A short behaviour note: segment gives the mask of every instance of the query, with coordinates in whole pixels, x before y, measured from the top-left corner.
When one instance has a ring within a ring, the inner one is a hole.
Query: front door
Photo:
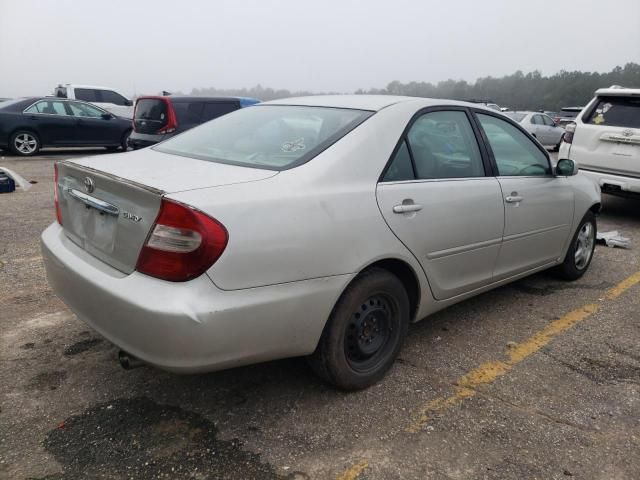
[[[42,100],[27,108],[24,112],[28,121],[33,127],[40,137],[41,143],[45,146],[68,145],[73,139],[75,135],[75,122],[73,118],[69,116],[63,101],[53,99],[49,100]]]
[[[121,129],[117,122],[112,116],[109,118],[103,118],[103,114],[108,114],[108,112],[89,104],[81,102],[68,102],[70,111],[76,120],[76,135],[74,139],[74,144],[81,145],[118,145],[121,140]]]
[[[571,233],[573,214],[573,191],[564,177],[554,177],[547,153],[542,150],[521,130],[505,120],[494,115],[476,112],[476,115],[487,139],[496,169],[504,201],[505,223],[504,236],[494,273],[495,281],[559,260],[566,242]]]
[[[377,187],[377,199],[382,213],[390,228],[419,261],[424,269],[435,299],[442,300],[470,291],[490,283],[500,247],[504,224],[504,208],[500,186],[496,178],[485,174],[485,165],[467,112],[462,108],[426,112],[415,119],[399,145],[390,164]]]

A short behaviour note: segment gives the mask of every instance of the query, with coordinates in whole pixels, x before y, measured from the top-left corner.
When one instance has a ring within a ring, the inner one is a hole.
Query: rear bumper
[[[587,169],[582,169],[581,167],[580,172],[594,181],[600,186],[603,193],[608,193],[623,196],[633,196],[640,195],[640,178],[619,175]]]
[[[130,136],[128,142],[130,147],[135,148],[133,149],[143,148],[154,145],[162,141],[171,137],[171,134],[162,135],[164,134],[146,134],[133,131]]]
[[[170,283],[135,272],[127,276],[88,254],[68,239],[59,225],[55,222],[42,233],[41,246],[49,283],[54,291],[78,317],[120,348],[148,363],[167,370],[188,373],[221,369],[280,358],[310,354],[315,349],[325,323],[339,295],[350,280],[351,274],[243,290],[220,291],[205,274],[186,283]]]

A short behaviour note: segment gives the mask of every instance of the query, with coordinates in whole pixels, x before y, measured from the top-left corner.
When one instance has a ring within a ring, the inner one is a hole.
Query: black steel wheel
[[[391,366],[398,354],[407,332],[410,316],[408,295],[401,281],[389,271],[377,268],[373,268],[357,277],[345,291],[335,306],[316,349],[309,359],[313,370],[326,381],[344,390],[356,390],[365,388],[379,381]]]

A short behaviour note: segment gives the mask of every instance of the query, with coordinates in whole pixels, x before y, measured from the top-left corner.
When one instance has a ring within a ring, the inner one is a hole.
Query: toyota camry
[[[311,366],[325,381],[344,389],[362,389],[380,380],[398,355],[410,323],[469,297],[548,268],[569,281],[580,278],[593,258],[600,193],[598,187],[580,174],[574,161],[561,158],[554,168],[545,149],[517,123],[495,111],[470,103],[409,97],[344,95],[288,99],[260,104],[225,115],[148,149],[109,156],[67,160],[55,164],[55,207],[57,220],[42,233],[42,246],[49,282],[58,296],[84,321],[121,349],[123,358],[177,372],[209,371],[286,357],[308,356]]]

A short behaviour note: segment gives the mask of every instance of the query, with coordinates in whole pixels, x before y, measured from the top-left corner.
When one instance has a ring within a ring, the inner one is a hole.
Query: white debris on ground
[[[21,188],[23,191],[27,191],[33,186],[26,179],[15,172],[7,168],[0,166],[0,170],[7,176],[13,179],[17,187]]]
[[[598,232],[596,238],[597,242],[605,245],[611,247],[629,248],[631,243],[629,238],[621,236],[618,231],[611,231],[609,232]]]

